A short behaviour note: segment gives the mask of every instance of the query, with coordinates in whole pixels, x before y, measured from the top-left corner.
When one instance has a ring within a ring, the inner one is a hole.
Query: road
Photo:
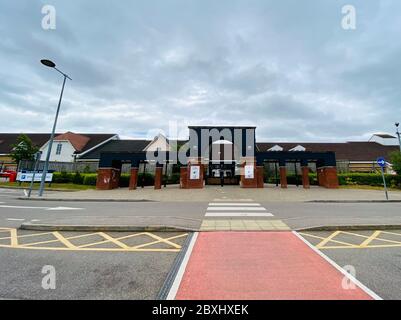
[[[208,202],[121,202],[117,204],[113,202],[71,202],[49,201],[36,201],[16,200],[17,196],[23,195],[23,191],[19,190],[0,189],[0,211],[0,217],[1,225],[17,227],[23,222],[40,220],[40,221],[64,219],[71,217],[83,217],[102,218],[133,217],[137,216],[176,217],[188,218],[198,220],[199,226],[208,207]],[[261,202],[262,206],[293,229],[327,225],[368,224],[401,224],[401,203],[295,203]],[[61,210],[48,210],[53,209],[61,208]]]
[[[166,203],[148,202],[139,203],[115,202],[73,202],[27,201],[14,199],[22,194],[21,190],[0,189],[0,227],[3,231],[0,235],[0,298],[23,299],[152,299],[156,298],[187,236],[185,233],[158,233],[140,236],[128,233],[108,233],[104,235],[85,233],[41,234],[37,232],[16,230],[19,245],[24,245],[24,240],[34,244],[32,248],[8,247],[13,238],[9,234],[23,222],[65,219],[69,217],[91,217],[95,219],[102,217],[153,216],[159,217],[168,216],[184,217],[199,220],[200,225],[210,204],[203,202],[170,202]],[[399,203],[349,203],[345,204],[325,203],[261,203],[268,213],[273,215],[272,219],[280,219],[294,229],[307,226],[356,223],[401,223]],[[359,280],[385,299],[401,299],[400,280],[401,246],[386,246],[373,248],[351,248],[319,249],[341,266],[352,265],[355,269]],[[57,278],[57,290],[44,290],[41,285],[44,275],[41,271],[45,265],[54,266]],[[315,245],[332,234],[308,233],[321,238],[302,236]],[[152,250],[124,250],[124,243],[138,245],[142,249]],[[74,250],[58,249],[70,244]],[[362,240],[367,238],[372,234],[362,234]],[[172,237],[171,243],[159,239],[167,239]],[[81,246],[87,250],[75,249]]]

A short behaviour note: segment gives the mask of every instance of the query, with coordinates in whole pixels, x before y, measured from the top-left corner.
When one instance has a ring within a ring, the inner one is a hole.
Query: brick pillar
[[[187,171],[187,188],[192,189],[200,189],[204,187],[204,178],[203,180],[204,174],[204,165],[200,162],[202,161],[192,162],[188,164]],[[199,179],[191,179],[191,171],[193,167],[199,167]]]
[[[185,189],[189,188],[188,187],[188,178],[187,180],[188,174],[188,168],[185,166],[180,168],[180,188]]]
[[[280,169],[280,180],[281,188],[287,188],[287,177],[286,168],[285,166],[281,166]]]
[[[319,186],[324,187],[326,187],[326,178],[324,170],[324,168],[318,168],[317,171],[317,177]]]
[[[302,169],[302,178],[303,188],[308,189],[310,188],[309,170],[310,169],[306,166],[303,166]]]
[[[96,185],[96,189],[101,190],[110,190],[112,189],[111,180],[112,172],[112,168],[99,168],[97,171],[97,178]]]
[[[137,187],[138,178],[138,174],[139,168],[137,167],[132,167],[131,169],[131,173],[129,187],[130,190],[135,190]]]
[[[156,167],[155,174],[154,190],[155,189],[161,189],[162,183],[162,173],[163,167]]]
[[[256,170],[257,176],[257,188],[264,188],[264,167],[262,166],[257,166]]]
[[[119,188],[119,183],[121,174],[121,170],[113,168],[112,173],[112,180],[111,178],[112,185],[112,189],[116,189]]]
[[[97,172],[98,173],[97,177],[96,188],[99,190],[109,190],[114,189],[119,187],[120,170],[113,168],[99,168]]]
[[[243,162],[241,170],[241,187],[244,188],[256,188],[258,187],[257,174],[257,170],[255,158],[250,157],[252,158],[247,157],[249,158],[243,158],[242,157],[241,162]],[[253,178],[247,178],[245,175],[245,166],[253,166]]]
[[[325,187],[331,189],[335,189],[339,187],[339,183],[337,173],[336,167],[325,167],[324,169],[325,183]]]

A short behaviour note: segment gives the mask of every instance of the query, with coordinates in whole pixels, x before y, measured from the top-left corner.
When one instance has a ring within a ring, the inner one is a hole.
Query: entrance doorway
[[[240,173],[237,167],[237,163],[234,158],[235,147],[233,143],[227,140],[217,140],[211,144],[209,152],[210,157],[209,161],[208,170],[206,177],[206,184],[213,185],[238,185],[240,181]]]

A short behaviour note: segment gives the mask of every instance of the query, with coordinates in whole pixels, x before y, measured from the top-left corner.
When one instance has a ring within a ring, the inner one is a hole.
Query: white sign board
[[[191,166],[190,179],[193,180],[198,180],[200,177],[200,166]]]
[[[23,172],[19,172],[18,171],[16,180],[22,182],[31,182],[32,180],[33,172],[21,173]],[[35,173],[34,183],[35,182],[40,182],[42,178],[42,173]],[[45,181],[47,182],[51,182],[53,177],[53,173],[48,173],[47,172]]]
[[[245,170],[245,179],[254,179],[254,166],[252,165],[245,165],[244,172]]]

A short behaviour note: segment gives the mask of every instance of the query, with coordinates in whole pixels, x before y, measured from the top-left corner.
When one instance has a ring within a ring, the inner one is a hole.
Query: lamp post
[[[49,162],[53,143],[58,117],[62,99],[63,94],[66,81],[66,79],[72,80],[70,77],[58,69],[56,68],[56,64],[53,62],[49,60],[44,59],[40,62],[47,67],[53,68],[61,74],[63,75],[63,83],[58,104],[54,122],[51,135],[49,140],[47,154],[42,174],[40,187],[38,196],[41,197],[43,194],[45,181],[48,169]]]
[[[401,134],[398,129],[399,127],[399,123],[397,123],[399,122],[395,123],[396,129],[397,127],[397,131],[396,133],[398,137],[400,150],[401,153]]]

